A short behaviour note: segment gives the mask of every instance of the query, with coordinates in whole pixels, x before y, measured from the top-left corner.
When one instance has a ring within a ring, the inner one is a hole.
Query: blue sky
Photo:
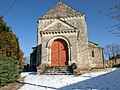
[[[21,48],[25,54],[25,56],[29,56],[32,51],[32,47],[36,46],[37,44],[37,21],[39,17],[45,14],[45,12],[46,12],[56,5],[59,1],[60,0],[18,0],[14,6],[7,12],[3,18],[9,27],[10,26],[13,31],[19,38],[19,40]],[[111,20],[104,15],[103,15],[102,11],[103,12],[109,11],[109,9],[113,4],[112,0],[63,0],[63,2],[64,2],[75,9],[85,14],[86,16],[87,28],[88,32],[89,40],[90,41],[97,43],[102,47],[103,47],[107,44],[116,43],[120,43],[120,38],[115,36],[107,31],[105,28],[110,26],[116,23],[116,21]],[[4,15],[3,14],[6,10],[15,0],[0,0],[0,15]]]

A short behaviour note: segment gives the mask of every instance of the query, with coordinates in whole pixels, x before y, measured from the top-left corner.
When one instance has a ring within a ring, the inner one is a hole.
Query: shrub
[[[16,82],[20,72],[19,65],[20,64],[19,60],[17,60],[14,58],[10,57],[0,56],[0,87],[6,85],[6,84]]]

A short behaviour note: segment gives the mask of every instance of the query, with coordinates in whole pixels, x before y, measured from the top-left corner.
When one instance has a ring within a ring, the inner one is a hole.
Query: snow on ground
[[[36,75],[36,74],[31,72],[27,73],[22,73],[22,75],[20,75],[24,78],[24,82],[25,84],[19,89],[17,90],[120,90],[120,68],[117,69],[113,68],[115,69],[104,70],[106,71],[97,72],[87,73],[79,76],[69,75]]]

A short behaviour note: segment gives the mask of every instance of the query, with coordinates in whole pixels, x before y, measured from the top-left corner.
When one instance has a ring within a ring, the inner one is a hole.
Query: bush
[[[19,60],[14,59],[16,58],[8,57],[0,56],[0,87],[9,84],[7,83],[11,83],[16,82],[19,75],[20,70],[19,67],[19,62],[20,64]]]

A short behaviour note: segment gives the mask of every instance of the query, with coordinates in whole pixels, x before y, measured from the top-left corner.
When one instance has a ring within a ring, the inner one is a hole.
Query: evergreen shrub
[[[19,66],[20,68],[19,64],[20,64],[19,60],[14,59],[16,58],[10,57],[0,56],[0,87],[1,87],[8,84],[9,83],[11,83],[16,82],[19,76],[20,71]]]

